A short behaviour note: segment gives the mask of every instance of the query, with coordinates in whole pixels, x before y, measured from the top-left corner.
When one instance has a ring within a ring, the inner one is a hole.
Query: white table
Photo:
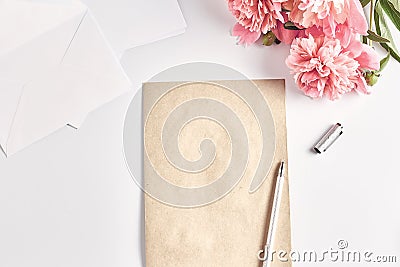
[[[399,82],[400,64],[392,60],[370,96],[349,95],[336,102],[310,100],[298,91],[284,62],[289,47],[282,45],[271,48],[256,46],[245,48],[236,45],[229,32],[234,23],[224,0],[189,1],[181,0],[180,4],[188,25],[186,34],[130,50],[121,60],[135,87],[166,68],[186,62],[203,61],[220,63],[238,70],[251,78],[287,78],[287,118],[291,196],[293,249],[299,251],[314,250],[320,253],[331,248],[337,248],[337,241],[341,239],[348,241],[350,250],[368,250],[383,255],[395,255],[400,262],[400,193],[398,154],[400,147],[399,131],[400,95]],[[71,266],[122,267],[141,266],[143,258],[143,213],[139,189],[133,181],[125,165],[122,149],[122,132],[125,112],[135,92],[117,99],[89,115],[82,128],[77,131],[67,127],[9,158],[0,157],[0,267],[58,267]],[[309,150],[328,126],[337,122],[343,122],[345,133],[326,154],[316,155]],[[327,261],[323,263],[300,263],[293,266],[354,266],[349,263],[334,263]],[[373,262],[368,266],[383,266]]]

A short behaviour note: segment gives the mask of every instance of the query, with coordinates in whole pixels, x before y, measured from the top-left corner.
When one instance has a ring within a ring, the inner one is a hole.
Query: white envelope
[[[90,9],[93,13],[107,38],[118,55],[121,56],[124,51],[131,48],[183,33],[186,28],[186,23],[179,6],[177,0],[152,0],[148,1],[140,0],[82,0]]]
[[[0,2],[0,144],[6,155],[12,154],[68,124],[74,127],[79,127],[87,114],[96,108],[129,90],[131,85],[117,58],[103,36],[97,24],[85,5],[79,2],[71,1],[65,2],[13,0]]]

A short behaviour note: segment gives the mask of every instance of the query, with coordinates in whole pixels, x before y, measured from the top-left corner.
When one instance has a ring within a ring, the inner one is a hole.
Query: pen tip
[[[253,179],[250,185],[249,192],[249,193],[253,193],[258,190],[258,189],[261,185],[263,181],[259,182],[261,181],[258,179]],[[279,169],[278,177],[283,177],[284,175],[285,166],[285,162],[283,161],[282,160]]]
[[[279,175],[280,177],[284,175],[285,163],[283,160],[280,165],[279,171]]]

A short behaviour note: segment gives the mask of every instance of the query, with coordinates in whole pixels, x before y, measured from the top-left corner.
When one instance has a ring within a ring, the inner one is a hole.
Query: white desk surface
[[[399,132],[400,96],[399,80],[400,64],[392,60],[370,96],[349,95],[336,102],[310,100],[298,91],[284,62],[289,47],[282,45],[271,48],[255,46],[244,48],[236,45],[229,32],[234,23],[224,0],[189,1],[181,0],[180,4],[188,26],[185,34],[130,50],[122,57],[122,62],[135,87],[166,68],[186,62],[203,61],[220,63],[238,70],[251,78],[287,78],[287,117],[293,249],[300,251],[308,250],[323,251],[336,248],[338,239],[347,240],[351,250],[369,250],[381,255],[396,255],[400,262],[400,177],[398,167],[400,144]],[[139,189],[133,181],[125,165],[122,147],[122,132],[125,114],[134,92],[121,97],[90,114],[79,131],[66,127],[10,158],[0,157],[0,267],[69,267],[123,267],[142,266],[143,244],[143,220]],[[345,133],[326,154],[316,155],[309,150],[331,123],[343,122]],[[358,264],[323,262],[317,266],[362,266]],[[370,262],[369,266],[394,266],[398,264],[379,264]],[[301,263],[293,266],[316,266],[315,263]]]

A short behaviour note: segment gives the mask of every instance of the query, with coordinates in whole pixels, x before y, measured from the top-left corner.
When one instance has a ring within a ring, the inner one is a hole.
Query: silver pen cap
[[[333,125],[328,131],[320,140],[315,146],[314,149],[316,152],[320,154],[324,152],[337,140],[339,136],[343,134],[343,127],[340,123],[336,123],[338,124]]]

